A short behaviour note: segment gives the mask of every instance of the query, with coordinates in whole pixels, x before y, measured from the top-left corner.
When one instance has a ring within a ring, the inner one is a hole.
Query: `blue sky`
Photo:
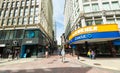
[[[53,16],[54,20],[56,23],[56,37],[59,45],[61,42],[61,38],[59,37],[63,34],[61,33],[64,33],[64,15],[63,14],[64,10],[64,6],[65,0],[53,0]]]

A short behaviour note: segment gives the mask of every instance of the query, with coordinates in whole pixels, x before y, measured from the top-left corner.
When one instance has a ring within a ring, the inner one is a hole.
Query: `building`
[[[53,19],[53,11],[52,0],[0,0],[0,53],[4,53],[5,55],[5,51],[8,49],[12,50],[14,53],[16,49],[20,51],[20,57],[24,57],[24,54],[28,52],[29,52],[29,56],[27,57],[37,56],[39,52],[43,52],[43,50],[42,48],[47,44],[51,46],[53,44],[54,40]]]
[[[65,23],[64,21],[66,28],[65,34],[65,38],[69,40],[69,44],[74,44],[78,45],[79,48],[83,48],[80,50],[82,51],[86,54],[89,49],[97,50],[100,52],[98,53],[102,53],[106,54],[106,53],[110,54],[110,50],[112,53],[112,50],[113,46],[115,50],[119,53],[120,53],[120,49],[119,48],[120,42],[119,40],[120,36],[119,32],[120,26],[120,1],[118,0],[66,0],[64,13],[65,15]],[[98,49],[95,49],[96,48]]]

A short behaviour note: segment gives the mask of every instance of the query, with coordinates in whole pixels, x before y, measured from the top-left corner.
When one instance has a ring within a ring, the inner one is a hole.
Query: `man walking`
[[[63,48],[61,52],[62,58],[62,62],[64,62],[65,58],[65,50]]]

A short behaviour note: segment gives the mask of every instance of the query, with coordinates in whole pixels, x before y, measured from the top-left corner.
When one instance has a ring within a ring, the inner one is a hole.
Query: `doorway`
[[[21,49],[21,58],[25,58],[36,57],[37,55],[38,46],[36,45],[23,45]]]

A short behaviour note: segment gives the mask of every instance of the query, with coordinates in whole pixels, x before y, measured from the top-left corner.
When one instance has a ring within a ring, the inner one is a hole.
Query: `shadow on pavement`
[[[17,70],[11,71],[13,70],[0,71],[0,73],[89,73],[87,72],[93,68],[91,67],[82,68],[74,67],[64,67],[60,68],[49,68],[35,69],[31,69],[21,70]]]

